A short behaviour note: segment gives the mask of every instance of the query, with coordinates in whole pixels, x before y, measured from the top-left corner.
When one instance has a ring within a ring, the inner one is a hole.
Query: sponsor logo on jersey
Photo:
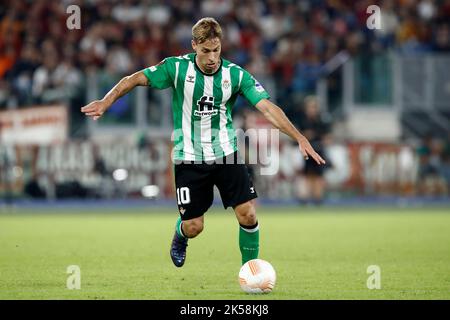
[[[212,96],[202,96],[197,102],[197,108],[194,112],[194,116],[200,117],[209,116],[213,116],[218,114],[218,109],[214,109],[214,97]]]

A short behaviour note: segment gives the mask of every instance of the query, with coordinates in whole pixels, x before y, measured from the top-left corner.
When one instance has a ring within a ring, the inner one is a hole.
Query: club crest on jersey
[[[207,96],[205,95],[200,98],[197,102],[197,110],[194,111],[194,116],[202,117],[207,116],[213,116],[218,114],[218,109],[214,109],[214,97],[212,96]]]
[[[226,79],[222,82],[222,86],[226,91],[230,86],[231,85],[229,80],[227,79]]]

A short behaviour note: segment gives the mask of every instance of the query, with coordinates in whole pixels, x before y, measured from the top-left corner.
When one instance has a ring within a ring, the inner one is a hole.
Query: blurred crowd
[[[180,55],[191,52],[191,27],[200,17],[213,16],[221,23],[224,34],[222,45],[223,57],[243,66],[257,78],[297,126],[304,126],[308,97],[315,93],[317,81],[324,72],[324,64],[344,50],[351,56],[364,56],[364,62],[377,54],[396,51],[408,56],[430,52],[450,52],[450,0],[284,0],[206,0],[202,1],[166,0],[16,0],[0,2],[0,109],[18,108],[33,105],[63,102],[71,108],[71,121],[85,121],[79,109],[87,102],[87,87],[93,85],[88,81],[89,75],[96,74],[99,87],[110,88],[123,76],[157,63],[166,57]],[[422,193],[437,193],[443,177],[449,191],[450,177],[450,147],[436,147],[426,138],[416,152],[421,160],[419,179],[425,179],[429,188]],[[366,8],[375,4],[381,8],[381,29],[369,29],[366,24],[369,15]],[[75,11],[66,11],[71,4],[80,7],[80,29],[68,29],[67,21]],[[316,199],[323,196],[323,181],[317,181],[318,189]],[[240,98],[234,110],[246,109],[246,103]],[[328,87],[333,92],[333,81]]]
[[[195,1],[173,0],[166,1],[150,0],[15,0],[1,3],[0,11],[0,109],[60,101],[83,93],[86,75],[97,70],[101,72],[104,79],[115,79],[156,63],[165,57],[190,52],[191,28],[196,19],[206,16],[216,17],[224,30],[223,56],[245,67],[270,89],[273,97],[288,110],[295,109],[305,96],[313,92],[324,63],[343,49],[353,55],[363,52],[374,53],[390,49],[399,50],[407,54],[432,51],[450,51],[450,0],[399,0],[395,1],[307,0],[286,1],[264,0],[239,1],[235,0],[215,0]],[[366,8],[375,3],[381,8],[382,30],[370,30],[365,26],[368,15]],[[78,5],[81,10],[81,28],[77,30],[68,30],[66,22],[71,13],[65,12],[70,5]]]

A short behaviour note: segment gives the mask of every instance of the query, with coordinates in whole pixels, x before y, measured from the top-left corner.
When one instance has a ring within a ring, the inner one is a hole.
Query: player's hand
[[[107,109],[109,107],[108,103],[103,100],[96,100],[81,108],[81,112],[82,112],[86,115],[93,118],[93,120],[96,120],[100,118]]]
[[[305,160],[308,160],[310,155],[316,162],[318,163],[316,164],[322,165],[326,163],[324,159],[315,151],[308,140],[304,137],[303,137],[298,141],[300,150],[303,155]]]

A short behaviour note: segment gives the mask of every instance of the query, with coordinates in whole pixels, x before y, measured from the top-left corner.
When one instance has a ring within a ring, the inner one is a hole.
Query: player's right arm
[[[150,84],[147,76],[145,75],[143,69],[131,75],[125,77],[120,80],[101,100],[96,100],[81,108],[81,112],[91,117],[95,120],[99,119],[114,102],[137,86],[147,86]]]
[[[242,70],[242,81],[240,87],[240,93],[248,100],[250,104],[255,106],[274,126],[298,142],[300,150],[306,161],[310,156],[320,165],[325,164],[325,161],[313,148],[306,137],[299,132],[287,117],[281,108],[268,100],[269,95],[257,80],[246,71]]]

